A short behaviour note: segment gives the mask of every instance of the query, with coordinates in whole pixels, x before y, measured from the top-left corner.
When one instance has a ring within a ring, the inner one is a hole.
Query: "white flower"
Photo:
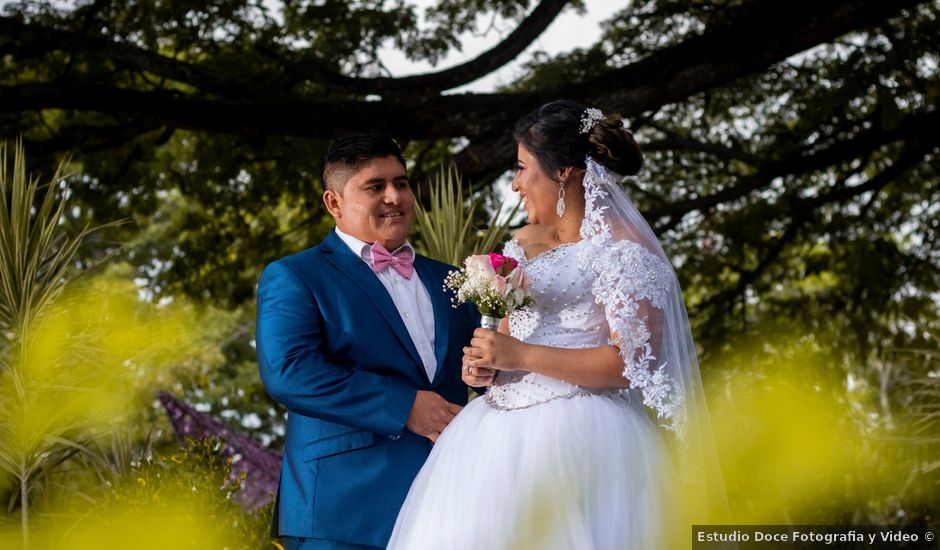
[[[495,276],[495,271],[492,266],[488,256],[484,255],[476,255],[470,256],[465,260],[466,271],[468,278],[477,279],[489,279]]]
[[[505,276],[497,273],[490,255],[478,255],[465,258],[464,269],[450,272],[445,279],[445,287],[456,291],[456,303],[472,302],[482,314],[501,318],[516,309],[531,304],[532,298],[529,292],[529,282],[523,270],[518,267]]]

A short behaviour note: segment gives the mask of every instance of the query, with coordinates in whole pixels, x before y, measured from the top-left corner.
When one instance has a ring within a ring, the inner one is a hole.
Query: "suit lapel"
[[[434,383],[440,378],[445,367],[445,359],[448,347],[450,314],[451,305],[448,294],[441,289],[442,281],[436,277],[427,261],[424,257],[416,255],[414,263],[415,270],[426,288],[432,304],[435,330],[435,354],[437,366],[435,372]]]
[[[336,235],[335,231],[331,231],[321,245],[327,260],[332,264],[342,273],[355,283],[372,302],[409,353],[421,372],[425,372],[422,362],[415,346],[387,290],[361,258],[354,254],[344,242]]]

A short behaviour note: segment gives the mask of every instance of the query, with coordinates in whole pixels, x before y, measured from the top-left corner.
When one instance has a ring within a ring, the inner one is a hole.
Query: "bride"
[[[535,305],[504,318],[498,332],[478,328],[464,356],[464,380],[471,386],[490,386],[484,396],[471,402],[442,433],[405,499],[388,546],[393,549],[647,549],[689,546],[692,523],[710,523],[726,506],[704,402],[698,365],[679,285],[668,259],[648,225],[623,192],[620,174],[635,175],[642,166],[641,152],[619,118],[571,101],[554,101],[518,120],[514,133],[518,144],[517,171],[511,187],[522,199],[529,221],[505,246],[504,253],[520,262],[530,279]]]

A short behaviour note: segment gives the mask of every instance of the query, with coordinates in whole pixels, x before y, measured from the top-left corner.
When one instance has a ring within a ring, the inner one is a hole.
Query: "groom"
[[[256,343],[261,375],[268,393],[288,409],[286,439],[272,530],[288,550],[385,548],[407,491],[440,433],[467,401],[467,387],[461,380],[462,349],[470,340],[479,317],[468,305],[453,309],[442,283],[451,266],[417,255],[407,239],[414,215],[414,200],[401,151],[392,139],[372,131],[347,134],[330,145],[320,163],[325,205],[337,225],[319,245],[271,263],[263,270],[258,290]]]

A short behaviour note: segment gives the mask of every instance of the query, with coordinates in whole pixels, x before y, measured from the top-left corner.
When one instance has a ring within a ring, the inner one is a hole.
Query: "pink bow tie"
[[[409,249],[401,249],[394,254],[390,253],[381,243],[375,242],[371,248],[371,265],[374,272],[378,273],[383,271],[390,266],[402,276],[406,279],[410,279],[413,272],[413,257]]]

